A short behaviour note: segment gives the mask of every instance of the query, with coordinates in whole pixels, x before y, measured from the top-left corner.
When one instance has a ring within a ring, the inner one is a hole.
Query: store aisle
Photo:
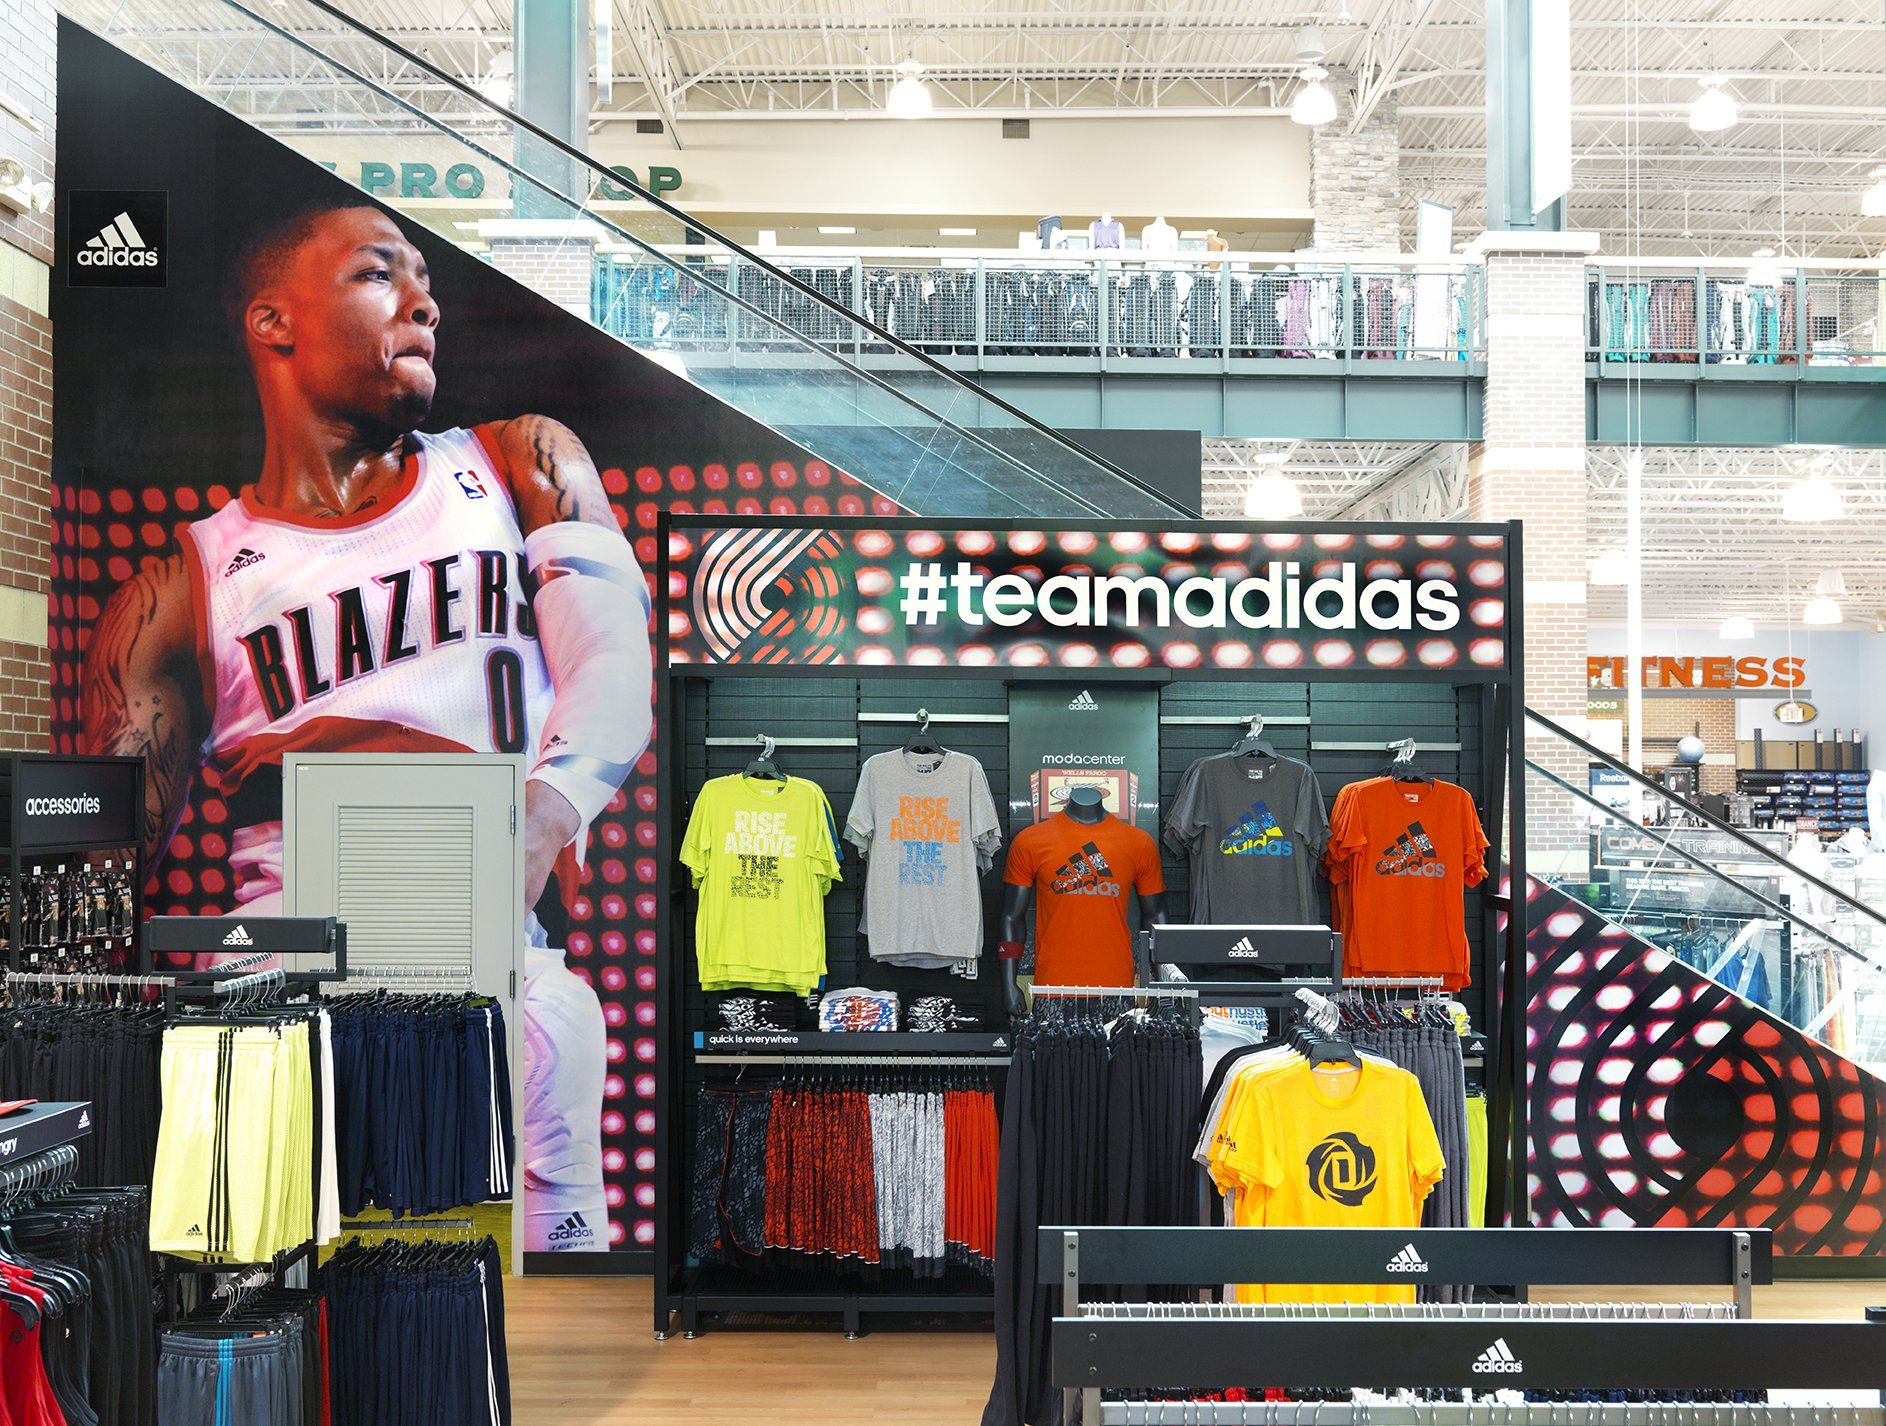
[[[718,1331],[689,1342],[678,1337],[656,1343],[650,1330],[650,1284],[644,1280],[536,1278],[506,1283],[515,1426],[684,1426],[763,1419],[770,1426],[829,1426],[833,1422],[868,1422],[875,1426],[960,1426],[978,1419],[994,1365],[993,1338],[984,1333],[879,1331],[849,1342],[838,1332]],[[1757,1290],[1757,1315],[1773,1317],[1860,1317],[1867,1305],[1886,1296],[1878,1282],[1792,1282]],[[1536,1293],[1537,1300],[1578,1300],[1575,1290]]]
[[[868,1422],[875,1426],[962,1426],[979,1418],[993,1370],[994,1338],[986,1332],[881,1330],[848,1342],[840,1331],[712,1331],[691,1342],[677,1336],[657,1343],[651,1332],[650,1284],[647,1280],[540,1278],[506,1282],[515,1426],[684,1426],[759,1420],[770,1426],[830,1426],[834,1422]]]

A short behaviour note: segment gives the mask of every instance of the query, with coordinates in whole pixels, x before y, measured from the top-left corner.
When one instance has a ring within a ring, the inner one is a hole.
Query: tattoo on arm
[[[501,444],[509,460],[511,478],[526,531],[560,521],[575,521],[619,529],[596,466],[579,438],[562,423],[539,415],[524,415],[505,423]]]
[[[194,765],[193,713],[185,689],[174,674],[165,670],[160,623],[166,613],[162,596],[185,578],[181,557],[173,554],[167,562],[145,570],[126,583],[109,602],[94,629],[83,681],[81,699],[85,746],[90,752],[144,757],[146,764],[146,807],[144,833],[148,852],[154,857],[161,850],[182,814]]]

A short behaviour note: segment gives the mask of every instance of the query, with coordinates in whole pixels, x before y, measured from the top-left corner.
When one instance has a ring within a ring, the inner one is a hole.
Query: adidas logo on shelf
[[[82,1110],[76,1127],[80,1130],[89,1130],[91,1127],[91,1121],[89,1110]]]
[[[225,578],[241,570],[258,563],[266,558],[265,554],[253,550],[243,546],[237,552],[225,571]]]
[[[1089,690],[1084,689],[1067,704],[1070,711],[1098,711],[1099,705]]]
[[[227,933],[222,942],[223,946],[253,946],[254,941],[243,925],[239,924]]]
[[[1413,1244],[1408,1244],[1386,1264],[1386,1271],[1400,1273],[1424,1273],[1429,1270],[1428,1265],[1419,1254]]]
[[[594,1235],[580,1212],[571,1214],[555,1229],[549,1235],[548,1242],[552,1244],[569,1243],[587,1243],[593,1241]]]
[[[80,266],[105,267],[155,267],[159,260],[157,251],[144,240],[127,212],[122,211],[98,233],[88,240],[75,256]]]
[[[1495,1373],[1516,1374],[1523,1372],[1524,1368],[1523,1362],[1514,1356],[1504,1339],[1500,1338],[1476,1358],[1471,1368],[1474,1373],[1491,1374]]]
[[[1248,936],[1243,936],[1230,948],[1228,954],[1234,956],[1255,956],[1259,953]]]

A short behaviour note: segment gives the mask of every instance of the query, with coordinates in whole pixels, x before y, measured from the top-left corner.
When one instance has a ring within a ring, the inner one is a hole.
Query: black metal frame
[[[1880,1388],[1886,1385],[1886,1315],[1851,1324],[1752,1321],[1752,1288],[1773,1281],[1772,1235],[1764,1229],[1388,1229],[1042,1228],[1038,1236],[1038,1283],[1061,1288],[1061,1305],[1052,1327],[1052,1381],[1069,1392],[1142,1388],[1203,1389],[1258,1385],[1313,1389],[1364,1386],[1578,1389]],[[1422,1260],[1421,1283],[1642,1286],[1728,1286],[1736,1292],[1736,1320],[1628,1321],[1456,1317],[1385,1318],[1185,1317],[1183,1305],[1139,1318],[1082,1315],[1083,1289],[1170,1283],[1203,1286],[1239,1281],[1283,1283],[1416,1281],[1388,1263],[1411,1250]],[[1477,1365],[1496,1338],[1507,1348],[1496,1372]]]
[[[35,969],[22,960],[26,948],[19,942],[24,913],[21,892],[23,865],[38,861],[88,857],[100,853],[124,853],[132,872],[132,932],[126,937],[87,938],[78,943],[82,946],[122,941],[126,957],[125,970],[134,973],[148,969],[148,962],[138,957],[138,932],[144,918],[145,848],[135,830],[144,824],[146,764],[142,756],[74,755],[0,751],[0,782],[8,789],[6,839],[3,855],[8,883],[8,940],[0,952],[0,967],[21,970]],[[25,849],[23,798],[14,794],[21,784],[21,767],[37,763],[53,763],[70,766],[108,765],[131,773],[132,803],[125,824],[133,830],[133,840],[123,843],[71,843]]]
[[[1495,885],[1507,814],[1516,830],[1507,859],[1513,887],[1524,887],[1523,530],[1516,520],[1502,524],[1428,524],[1417,527],[1423,535],[1503,535],[1507,568],[1505,669],[1437,670],[1423,668],[1361,674],[1353,669],[1162,669],[959,667],[670,663],[667,639],[658,635],[655,652],[656,726],[663,741],[655,855],[668,889],[658,912],[656,960],[656,1190],[653,1306],[656,1336],[666,1336],[677,1312],[687,1321],[704,1311],[844,1312],[848,1330],[855,1330],[859,1311],[932,1314],[952,1309],[948,1294],[906,1297],[848,1293],[698,1293],[684,1286],[686,1205],[681,1063],[692,1050],[683,1012],[681,961],[688,948],[677,945],[673,898],[687,894],[685,882],[674,880],[675,858],[686,810],[685,686],[722,678],[851,676],[883,679],[1165,684],[1184,681],[1310,683],[1440,683],[1475,691],[1482,718],[1481,743],[1489,880],[1480,887],[1484,959],[1474,981],[1486,988],[1485,1031],[1500,1048],[1500,1065],[1490,1073],[1490,1141],[1505,1146],[1489,1164],[1489,1204],[1505,1204],[1510,1222],[1526,1222],[1523,1160],[1526,1111],[1519,1074],[1524,1062],[1526,1000],[1523,994],[1524,913]],[[670,532],[691,529],[810,527],[841,530],[935,530],[939,522],[917,517],[796,518],[680,515],[661,512],[657,518],[655,589],[670,590]],[[1139,521],[1157,533],[1322,533],[1331,527],[1314,522]],[[1123,527],[1122,521],[978,520],[975,527],[995,532],[1044,530],[1109,534]],[[1343,523],[1345,535],[1410,534],[1408,524]],[[988,1311],[989,1299],[979,1294],[956,1303],[959,1310]],[[666,631],[665,604],[658,604],[656,629]],[[1503,948],[1496,924],[1508,914]],[[1504,976],[1504,996],[1491,993]]]

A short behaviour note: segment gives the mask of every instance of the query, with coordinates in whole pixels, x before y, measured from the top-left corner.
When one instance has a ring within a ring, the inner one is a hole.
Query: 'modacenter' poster
[[[645,638],[609,648],[605,680],[554,665],[545,620],[576,628],[646,609],[656,512],[890,514],[895,507],[453,245],[376,205],[339,179],[69,23],[61,26],[59,141],[61,260],[54,284],[56,405],[52,630],[55,747],[139,753],[149,766],[150,909],[163,913],[264,913],[281,891],[281,755],[294,751],[517,751],[546,770],[527,807],[536,910],[551,949],[534,958],[521,1009],[533,1082],[519,1111],[528,1252],[647,1249],[654,1237],[654,911],[667,877],[655,863],[655,752],[640,752],[650,691]],[[540,593],[548,570],[585,573],[560,611]],[[556,850],[589,816],[586,865]],[[598,733],[597,706],[625,711],[618,725]]]

